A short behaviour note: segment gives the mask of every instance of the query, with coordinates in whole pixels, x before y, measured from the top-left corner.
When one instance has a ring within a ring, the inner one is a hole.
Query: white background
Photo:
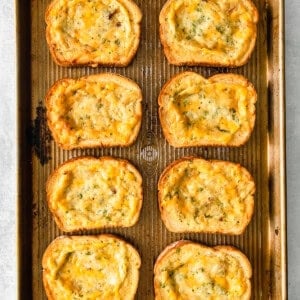
[[[16,299],[17,290],[16,245],[16,189],[15,185],[17,173],[16,166],[16,92],[15,45],[14,6],[13,0],[1,0],[0,5],[0,298],[4,300]],[[288,264],[289,272],[288,281],[289,299],[300,300],[300,195],[300,109],[300,0],[286,0],[286,98],[287,120],[287,168],[288,190]]]

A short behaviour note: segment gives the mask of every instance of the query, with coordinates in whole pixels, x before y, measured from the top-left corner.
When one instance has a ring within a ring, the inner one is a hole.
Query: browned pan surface
[[[42,282],[41,258],[46,247],[54,238],[62,234],[54,223],[46,204],[45,183],[50,173],[60,164],[70,158],[85,155],[101,156],[110,155],[130,160],[142,173],[144,181],[144,202],[139,223],[132,228],[103,230],[81,233],[90,234],[105,232],[117,234],[132,243],[143,257],[137,299],[153,299],[153,266],[156,258],[165,246],[172,242],[183,238],[201,242],[208,245],[227,244],[236,246],[248,256],[253,267],[252,291],[253,299],[284,299],[286,295],[286,264],[285,177],[285,166],[283,56],[283,3],[279,0],[254,0],[260,14],[258,28],[257,45],[250,61],[246,66],[230,70],[225,68],[177,67],[169,65],[164,57],[158,34],[158,17],[165,0],[152,1],[136,0],[143,13],[141,43],[136,56],[131,65],[125,68],[65,68],[56,66],[51,59],[45,40],[45,30],[44,13],[49,0],[32,0],[31,2],[17,1],[18,38],[19,134],[19,233],[20,299],[46,299]],[[162,86],[171,76],[185,70],[193,70],[207,77],[220,72],[232,72],[245,75],[255,85],[258,94],[256,126],[250,140],[245,146],[237,148],[208,147],[198,148],[175,149],[168,145],[163,136],[158,117],[157,97]],[[168,232],[161,221],[157,201],[157,183],[160,173],[173,160],[189,155],[195,155],[210,159],[221,159],[241,163],[253,174],[257,186],[254,217],[244,234],[240,236],[230,236],[215,234],[176,234]],[[64,77],[77,77],[107,71],[124,75],[136,81],[143,89],[143,118],[141,131],[135,144],[128,148],[118,148],[66,151],[59,149],[50,137],[45,121],[44,98],[47,90],[55,81]]]

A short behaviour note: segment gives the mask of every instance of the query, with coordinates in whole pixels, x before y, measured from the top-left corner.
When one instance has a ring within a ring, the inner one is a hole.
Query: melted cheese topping
[[[117,300],[130,299],[134,299],[134,296],[136,288],[134,282],[130,282],[134,277],[138,277],[138,271],[140,264],[138,255],[132,247],[124,242],[111,237],[101,238],[77,237],[72,240],[62,238],[55,240],[48,251],[51,249],[51,253],[43,260],[44,278],[51,292],[53,299],[66,300],[87,299],[91,300],[102,299],[113,299]],[[127,289],[126,296],[122,290]],[[132,284],[132,291],[130,287],[128,284]]]
[[[162,101],[161,116],[163,120],[165,134],[171,144],[178,147],[183,146],[212,145],[239,145],[245,143],[249,137],[254,127],[256,94],[254,88],[246,82],[222,81],[217,81],[207,80],[195,73],[187,72],[176,78],[167,86],[162,95]],[[223,75],[225,78],[233,75]]]
[[[69,79],[60,81],[56,86],[54,91],[47,104],[49,124],[54,136],[55,140],[65,148],[71,148],[101,146],[125,146],[133,143],[138,133],[141,122],[141,103],[142,97],[140,89],[134,84],[128,84],[128,82],[121,83],[114,80],[114,75],[109,75],[113,78],[110,80],[89,81],[85,79],[73,80]]]
[[[249,49],[252,48],[256,38],[257,11],[252,2],[247,0],[242,1],[238,0],[210,0],[206,1],[192,0],[171,0],[167,4],[163,11],[160,21],[163,27],[163,38],[167,44],[172,56],[179,62],[210,62],[214,64],[220,64],[224,65],[237,64],[245,59],[245,55],[249,56]]]
[[[179,232],[185,231],[206,232],[239,233],[244,229],[249,222],[253,211],[253,197],[255,185],[248,171],[240,166],[229,162],[215,161],[211,162],[201,159],[186,159],[175,165],[167,171],[160,180],[160,205],[163,211],[164,219],[169,230]]]
[[[50,209],[54,214],[64,231],[73,231],[83,228],[88,229],[119,226],[128,227],[135,224],[139,216],[142,200],[142,180],[140,174],[133,166],[126,162],[107,157],[102,159],[88,158],[78,159],[65,164],[59,168],[49,180],[47,189]]]
[[[202,299],[213,300],[230,299],[234,300],[243,298],[249,287],[249,279],[245,276],[244,271],[240,262],[235,256],[208,248],[189,243],[171,250],[161,261],[155,272],[155,282],[158,287],[156,291],[157,295],[156,299],[181,300],[186,299],[193,300]]]
[[[113,64],[124,64],[129,58],[136,51],[139,40],[139,24],[141,20],[141,13],[133,2],[125,0],[91,0],[87,1],[79,0],[57,0],[50,6],[46,20],[48,25],[47,29],[48,41],[58,59],[62,61],[74,62],[77,64],[94,63]]]

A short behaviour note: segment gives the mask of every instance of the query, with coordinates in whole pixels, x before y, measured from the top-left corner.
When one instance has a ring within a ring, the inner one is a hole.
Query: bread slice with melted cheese
[[[165,84],[160,93],[158,101],[159,107],[159,116],[165,137],[172,146],[179,147],[204,146],[239,146],[244,144],[248,140],[255,125],[255,104],[257,100],[257,94],[252,84],[244,76],[233,74],[218,74],[206,79],[200,75],[194,72],[183,72],[175,76]]]
[[[181,240],[170,245],[160,254],[155,264],[154,271],[155,300],[168,300],[187,299],[192,300],[201,299],[210,300],[217,299],[248,300],[251,296],[251,284],[252,270],[250,262],[245,255],[235,248],[230,246],[224,246],[208,247],[200,244],[185,240]]]
[[[95,67],[99,65],[104,66],[117,66],[121,67],[126,66],[131,62],[138,48],[140,37],[140,24],[142,17],[141,11],[133,0],[113,0],[109,1],[105,0],[54,0],[49,6],[45,14],[46,28],[46,38],[51,53],[54,60],[58,65],[65,66],[71,66],[88,65]]]
[[[125,146],[131,145],[136,139],[141,125],[142,111],[142,94],[141,90],[137,84],[128,78],[118,75],[107,73],[103,73],[75,79],[66,78],[58,81],[51,87],[46,96],[47,119],[49,127],[56,142],[64,149],[104,147]]]
[[[243,65],[248,61],[254,48],[256,41],[258,16],[258,12],[255,6],[251,0],[209,0],[205,1],[193,0],[168,0],[165,4],[161,11],[159,19],[160,25],[160,36],[164,51],[169,63],[177,65],[192,65],[235,67]]]
[[[240,165],[231,162],[214,160],[210,161],[194,157],[187,157],[178,160],[169,165],[160,176],[158,187],[158,199],[162,220],[169,231],[176,232],[196,232],[230,234],[242,234],[250,221],[254,210],[254,200],[255,184],[252,177],[248,171]]]
[[[129,244],[117,237],[112,235],[103,234],[98,236],[62,236],[55,239],[48,247],[45,252],[42,260],[43,274],[43,280],[46,293],[49,300],[83,299],[96,300],[116,299],[133,300],[137,289],[139,278],[139,269],[141,264],[141,260],[137,251]]]
[[[84,229],[88,230],[93,229],[99,229],[109,227],[129,227],[134,225],[138,220],[142,204],[142,177],[135,167],[127,161],[110,157],[92,158],[94,157],[82,157],[69,160],[57,168],[49,177],[46,186],[48,205],[56,223],[60,229],[66,232],[72,232]]]

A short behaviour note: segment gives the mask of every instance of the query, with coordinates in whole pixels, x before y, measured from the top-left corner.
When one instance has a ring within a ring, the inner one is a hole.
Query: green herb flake
[[[220,128],[222,127],[217,126],[215,127],[219,130],[218,131],[222,132],[229,133],[229,131],[225,129]]]
[[[174,270],[169,270],[168,272],[168,276],[171,278],[173,278],[174,274]]]
[[[225,30],[224,26],[220,25],[218,25],[217,24],[216,29],[219,33],[224,34]]]
[[[98,111],[99,110],[103,107],[103,104],[101,103],[97,103],[96,107]]]
[[[208,214],[204,214],[204,217],[210,219],[208,218],[212,218],[212,216]]]

